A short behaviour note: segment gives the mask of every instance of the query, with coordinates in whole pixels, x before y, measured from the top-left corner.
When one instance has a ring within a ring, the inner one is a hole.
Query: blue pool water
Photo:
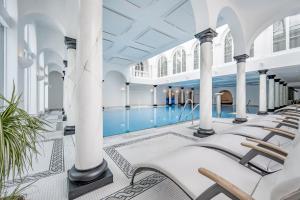
[[[110,108],[104,110],[104,137],[109,136],[116,135],[128,132],[136,131],[150,128],[157,127],[178,123],[180,114],[183,108],[182,106],[160,106],[156,108],[152,107],[133,107],[129,109],[121,108]],[[225,105],[222,107],[222,111],[221,118],[234,118],[235,106]],[[188,121],[192,119],[191,115],[186,116],[191,112],[191,106],[187,106],[183,113],[180,121]],[[257,106],[247,106],[247,113],[256,113],[258,109]],[[199,106],[194,112],[194,119],[199,119]],[[213,106],[213,117],[218,117],[214,106]]]

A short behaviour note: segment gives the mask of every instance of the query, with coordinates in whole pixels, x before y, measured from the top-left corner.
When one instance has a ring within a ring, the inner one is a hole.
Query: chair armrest
[[[278,146],[275,145],[271,143],[260,140],[255,139],[251,138],[247,138],[247,142],[248,141],[254,142],[262,146],[263,147],[273,151],[280,154],[284,156],[287,156],[288,154],[289,153]]]
[[[279,121],[275,120],[271,122],[273,122],[278,123],[292,127],[296,129],[298,129],[298,126],[292,123]]]
[[[264,127],[263,129],[269,131],[270,131],[279,135],[292,139],[292,140],[295,139],[295,134],[288,131],[287,131],[277,128]]]
[[[234,196],[238,199],[243,200],[254,200],[250,195],[246,193],[236,186],[222,177],[212,172],[207,169],[203,168],[199,168],[198,171],[199,173],[213,181],[218,185]]]
[[[254,150],[263,155],[282,164],[285,162],[286,156],[284,156],[280,154],[263,147],[255,145],[250,143],[244,142],[242,142],[241,145],[249,148]]]
[[[290,123],[288,122],[295,123],[297,123],[294,125],[298,124],[298,121],[297,121],[293,119],[281,118],[277,117],[276,120],[280,120]]]

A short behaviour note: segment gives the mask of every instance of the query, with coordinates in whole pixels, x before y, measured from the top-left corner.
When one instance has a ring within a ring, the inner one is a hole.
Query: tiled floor
[[[162,175],[148,171],[137,176],[135,185],[133,187],[129,185],[133,170],[133,165],[143,161],[154,159],[158,156],[180,147],[194,143],[201,139],[193,137],[193,133],[198,125],[192,125],[190,121],[182,124],[145,130],[121,135],[104,138],[104,156],[108,163],[110,169],[113,173],[114,177],[114,183],[78,198],[81,200],[129,200],[144,200],[148,199],[155,200],[182,200],[189,199],[174,183]],[[61,125],[56,123],[61,121],[55,115],[51,115],[46,118],[52,123],[53,127],[51,132],[44,133],[45,138],[40,143],[40,154],[35,161],[33,169],[29,171],[24,177],[23,182],[28,183],[33,182],[25,192],[27,199],[34,200],[60,200],[67,199],[67,170],[73,166],[75,153],[74,148],[74,136],[63,136],[63,132],[54,130]],[[218,134],[233,127],[232,119],[214,119],[213,127]],[[14,186],[16,183],[9,182],[10,186]]]

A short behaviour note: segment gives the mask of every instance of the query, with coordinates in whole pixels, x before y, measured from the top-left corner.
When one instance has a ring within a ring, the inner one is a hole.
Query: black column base
[[[64,136],[68,135],[72,135],[75,134],[75,126],[66,126],[64,129]]]
[[[130,109],[130,105],[126,105],[125,107],[126,109]]]
[[[210,136],[216,133],[215,132],[213,129],[206,129],[198,128],[197,132],[194,132],[194,136],[197,137],[202,138]]]
[[[280,107],[276,107],[273,109],[277,110],[281,108]]]
[[[61,120],[66,121],[67,121],[67,116],[65,115],[63,115],[63,119]]]
[[[107,162],[103,159],[103,163],[97,167],[89,170],[83,170],[85,171],[78,170],[74,167],[71,168],[68,172],[68,200],[72,200],[92,191],[98,189],[107,185],[111,183],[113,183],[113,175],[109,168],[107,166]]]
[[[238,124],[244,123],[247,122],[247,118],[235,118],[233,122],[233,123]]]
[[[157,104],[153,104],[153,107],[157,107],[158,105]]]
[[[266,111],[259,111],[258,110],[257,115],[268,115],[268,112]]]
[[[276,110],[274,109],[268,109],[268,112],[274,112]]]

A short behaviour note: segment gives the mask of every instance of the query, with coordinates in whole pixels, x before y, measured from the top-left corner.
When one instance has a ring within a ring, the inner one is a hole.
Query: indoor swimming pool
[[[191,106],[187,106],[183,112],[183,107],[175,105],[171,106],[145,107],[131,107],[130,109],[120,108],[106,108],[104,111],[104,137],[135,131],[151,128],[174,124],[179,122],[188,121],[192,120]],[[230,105],[223,105],[222,109],[221,118],[235,118],[235,107]],[[257,113],[258,107],[256,106],[247,106],[247,113]],[[197,107],[193,113],[194,115],[194,119],[199,119],[199,107]],[[213,106],[213,117],[217,117],[215,106]]]

